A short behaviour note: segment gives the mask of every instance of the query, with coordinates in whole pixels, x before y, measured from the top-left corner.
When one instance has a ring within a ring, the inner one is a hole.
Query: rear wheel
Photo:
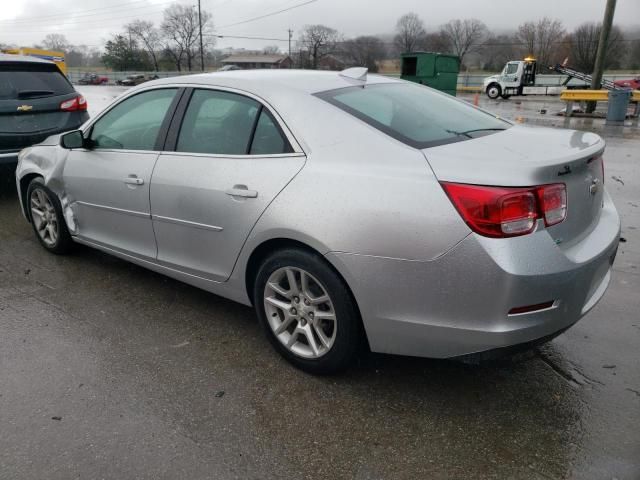
[[[59,199],[54,192],[44,185],[42,178],[35,178],[29,185],[27,192],[27,211],[33,228],[37,238],[41,245],[47,250],[56,254],[63,254],[69,252],[73,246],[73,241],[69,233],[63,217],[62,210]]]
[[[500,85],[494,83],[492,84],[491,84],[487,87],[486,92],[487,96],[492,99],[497,99],[500,95],[501,97],[502,91]]]
[[[291,249],[276,252],[264,261],[258,272],[254,287],[254,303],[257,314],[269,339],[278,352],[296,367],[314,374],[328,374],[343,370],[349,366],[357,352],[361,337],[359,313],[345,283],[339,276],[321,257],[303,250]]]

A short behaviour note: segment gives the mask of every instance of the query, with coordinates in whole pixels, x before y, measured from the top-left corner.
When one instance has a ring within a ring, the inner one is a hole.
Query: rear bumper
[[[605,193],[604,206],[599,220],[588,236],[568,249],[559,247],[543,228],[530,235],[508,239],[489,239],[472,234],[442,257],[427,262],[402,260],[333,252],[326,256],[345,277],[352,289],[358,303],[371,349],[376,352],[440,358],[454,357],[528,343],[566,329],[587,313],[604,294],[610,281],[611,265],[618,246],[620,227],[619,217],[609,197]],[[544,303],[554,301],[553,307],[529,313],[509,315],[511,308]]]

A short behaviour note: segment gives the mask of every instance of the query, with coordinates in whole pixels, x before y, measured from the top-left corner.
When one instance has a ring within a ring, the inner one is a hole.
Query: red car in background
[[[621,87],[630,88],[634,90],[640,90],[640,76],[635,78],[627,80],[618,80],[614,82],[615,85]]]
[[[98,76],[97,74],[87,73],[78,81],[79,84],[84,85],[100,85],[108,83],[108,77],[104,76]]]

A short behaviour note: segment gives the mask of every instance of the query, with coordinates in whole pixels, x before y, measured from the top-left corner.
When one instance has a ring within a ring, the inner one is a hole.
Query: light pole
[[[292,67],[293,61],[293,60],[291,56],[291,41],[293,33],[293,31],[292,29],[288,29],[288,44],[289,58],[291,62],[290,64],[290,68]]]
[[[201,0],[198,0],[198,11],[199,33],[200,53],[201,67],[201,71],[204,71],[204,60],[203,45],[202,28],[201,7]]]
[[[604,17],[601,29],[596,56],[593,74],[592,75],[591,89],[600,89],[601,85],[609,36],[612,26],[613,18],[616,4],[616,0],[607,0]],[[596,107],[596,102],[589,102],[587,105],[587,112],[592,113]]]

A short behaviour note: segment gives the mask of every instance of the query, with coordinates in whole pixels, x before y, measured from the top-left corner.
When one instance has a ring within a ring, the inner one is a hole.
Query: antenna
[[[368,68],[364,67],[353,67],[340,71],[339,75],[343,77],[360,81],[365,82],[367,81]]]

